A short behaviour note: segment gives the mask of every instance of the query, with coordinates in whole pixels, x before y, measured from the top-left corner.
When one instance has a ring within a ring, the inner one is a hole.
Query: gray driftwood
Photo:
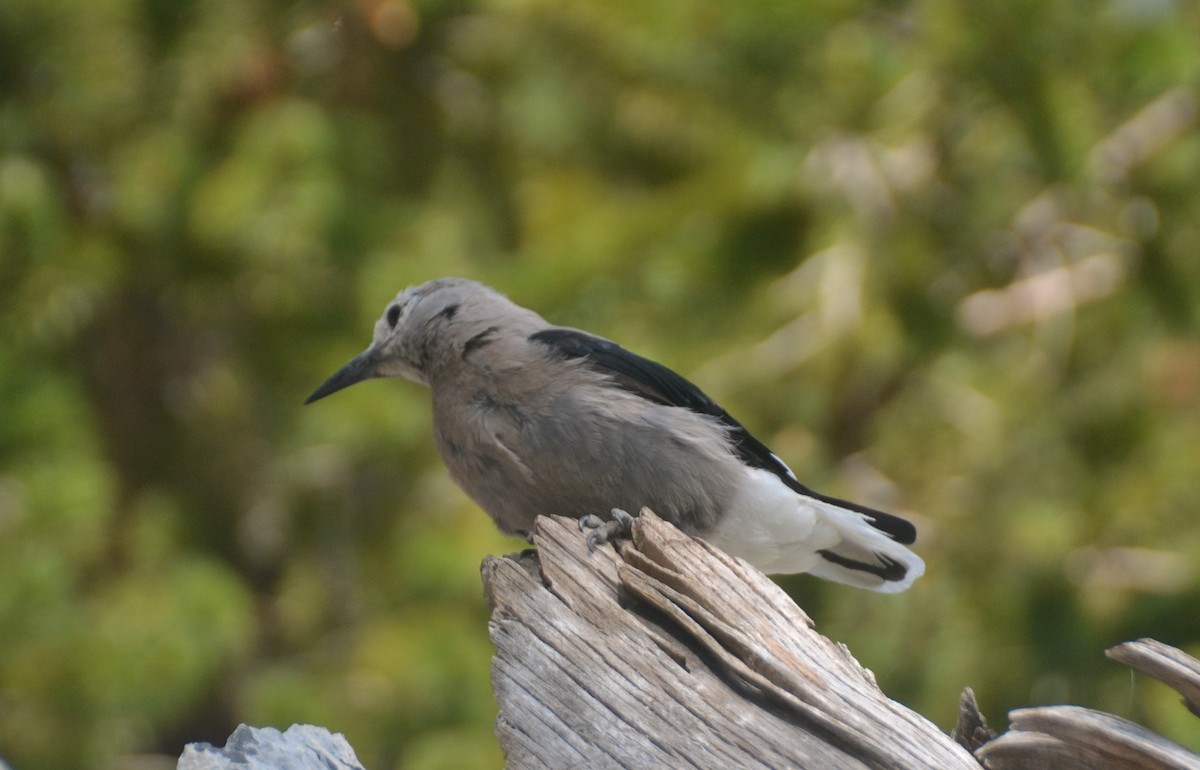
[[[990,770],[1038,770],[1052,768],[1056,770],[1091,770],[1095,768],[1121,768],[1131,770],[1200,770],[1200,756],[1130,721],[1104,713],[1075,706],[1055,706],[1017,710],[1010,713],[1010,730],[995,741],[986,744],[977,754]],[[1177,649],[1151,639],[1123,643],[1106,651],[1107,656],[1162,681],[1184,696],[1184,706],[1200,717],[1200,662]]]
[[[489,626],[496,649],[492,681],[501,712],[495,726],[511,770],[587,768],[664,768],[689,770],[763,768],[994,770],[1200,770],[1200,756],[1122,718],[1071,705],[1012,711],[1010,730],[995,739],[968,689],[963,692],[954,738],[945,735],[924,717],[887,698],[845,648],[818,634],[803,611],[760,572],[644,512],[634,525],[633,541],[589,552],[574,519],[540,518],[534,540],[539,552],[484,561],[483,574],[492,614]],[[178,763],[179,770],[209,768],[362,768],[342,737],[312,726],[294,726],[285,732],[241,725],[221,750],[205,744],[189,745]],[[1200,716],[1200,661],[1151,639],[1113,647],[1107,655],[1171,685]]]
[[[1101,712],[1075,706],[1054,706],[1010,711],[1010,730],[978,751],[977,755],[990,770],[1200,770],[1200,757],[1130,721]]]
[[[1194,714],[1200,718],[1200,661],[1174,648],[1152,639],[1142,639],[1121,644],[1106,651],[1107,656],[1161,681],[1183,695],[1183,704]]]
[[[816,633],[807,615],[777,586],[758,571],[644,512],[634,524],[633,542],[589,551],[574,519],[538,519],[536,557],[488,559],[482,568],[492,613],[490,631],[496,650],[492,684],[501,709],[496,728],[510,768],[924,768],[980,770],[973,756],[925,718],[886,697],[845,648]]]
[[[1200,770],[1200,757],[1125,719],[1070,705],[1012,711],[1010,731],[994,739],[968,690],[962,695],[959,724],[952,739],[920,715],[887,698],[845,647],[818,634],[807,616],[771,581],[754,569],[643,511],[629,541],[589,552],[574,519],[540,518],[534,540],[538,552],[485,560],[482,570],[491,612],[490,632],[494,643],[493,686],[501,710],[495,727],[511,770],[582,768],[935,768],[942,770],[1125,769]],[[1194,709],[1200,689],[1200,662],[1157,642],[1145,640],[1109,650],[1109,655],[1168,682]]]

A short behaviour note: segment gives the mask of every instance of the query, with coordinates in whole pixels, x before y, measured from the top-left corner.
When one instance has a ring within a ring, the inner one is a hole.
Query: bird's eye
[[[395,328],[400,316],[403,308],[399,305],[393,305],[388,308],[386,315],[386,320],[390,328]]]

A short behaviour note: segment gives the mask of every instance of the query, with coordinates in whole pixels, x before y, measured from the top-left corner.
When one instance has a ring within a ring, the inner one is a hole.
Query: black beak
[[[379,357],[373,349],[368,349],[354,358],[342,367],[317,388],[304,402],[306,405],[359,382],[377,376],[375,372]]]

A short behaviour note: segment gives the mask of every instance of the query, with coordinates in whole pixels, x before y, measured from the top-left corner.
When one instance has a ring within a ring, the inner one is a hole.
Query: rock
[[[311,725],[293,725],[284,732],[271,727],[252,727],[241,723],[230,736],[224,748],[218,748],[206,743],[193,743],[186,746],[177,764],[177,770],[353,770],[365,770],[342,734],[331,734],[327,729]]]

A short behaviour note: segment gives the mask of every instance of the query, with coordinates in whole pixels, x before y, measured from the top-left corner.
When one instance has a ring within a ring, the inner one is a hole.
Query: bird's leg
[[[535,546],[534,535],[533,530],[516,529],[509,533],[515,537],[522,538],[530,547],[526,548],[519,552],[518,557],[523,559],[529,557],[536,557],[538,552]]]
[[[581,531],[587,531],[586,542],[590,550],[619,538],[627,538],[631,536],[634,517],[622,509],[614,508],[611,512],[611,519],[606,521],[593,514],[585,515],[578,520]]]

